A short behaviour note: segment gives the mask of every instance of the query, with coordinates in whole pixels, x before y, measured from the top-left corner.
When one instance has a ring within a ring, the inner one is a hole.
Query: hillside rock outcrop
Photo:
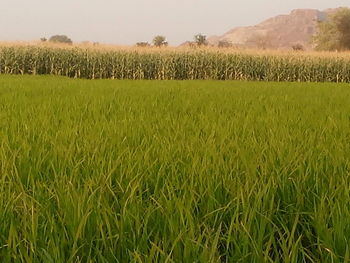
[[[289,49],[296,45],[300,45],[309,50],[312,46],[311,40],[317,29],[318,21],[323,21],[327,19],[328,14],[333,12],[337,9],[330,9],[323,11],[312,9],[297,9],[292,11],[289,15],[281,15],[268,19],[257,25],[245,27],[238,27],[231,30],[222,36],[215,36],[208,38],[209,43],[216,46],[221,41],[227,41],[232,43],[233,45],[238,46],[256,48]]]

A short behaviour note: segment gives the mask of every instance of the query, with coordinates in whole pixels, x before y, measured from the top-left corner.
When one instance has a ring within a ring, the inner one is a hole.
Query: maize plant
[[[191,80],[200,79],[223,80],[279,81],[308,82],[350,82],[350,58],[346,55],[329,55],[306,53],[289,53],[227,52],[213,49],[175,50],[166,49],[146,51],[142,49],[129,50],[117,49],[110,50],[75,47],[70,49],[66,48],[45,46],[0,46],[0,74],[29,74],[33,75],[48,74],[76,78],[97,79],[168,80]]]

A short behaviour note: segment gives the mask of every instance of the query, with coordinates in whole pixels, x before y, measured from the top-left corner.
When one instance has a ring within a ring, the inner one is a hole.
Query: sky
[[[288,14],[291,10],[299,8],[311,8],[321,10],[344,6],[350,7],[350,0],[0,0],[0,41],[18,41],[37,40],[43,37],[47,38],[58,33],[66,35],[76,42],[87,41],[121,45],[130,45],[143,41],[151,42],[155,35],[165,35],[170,45],[177,45],[189,40],[193,40],[193,36],[200,33],[208,36],[221,35],[234,27],[254,25],[270,17],[281,14]]]

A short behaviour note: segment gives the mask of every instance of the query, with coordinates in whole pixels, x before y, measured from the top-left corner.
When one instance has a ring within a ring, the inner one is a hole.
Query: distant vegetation
[[[157,35],[159,36],[155,36],[152,42],[153,42],[153,45],[157,47],[168,46],[168,41],[167,43],[166,38],[167,37],[163,36]]]
[[[295,51],[304,51],[305,49],[303,45],[301,44],[296,44],[292,46],[292,49]]]
[[[221,48],[229,48],[233,47],[233,45],[230,41],[226,40],[220,40],[218,43],[218,47]]]
[[[335,13],[329,16],[328,20],[319,23],[319,29],[318,33],[314,36],[314,42],[316,46],[316,50],[331,50],[335,51],[335,50],[339,51],[350,50],[350,8],[341,8]]]
[[[350,50],[350,8],[340,8],[336,10],[323,13],[328,15],[328,19],[323,19],[318,22],[318,28],[312,39],[313,46],[316,51],[343,51]],[[267,34],[256,34],[247,39],[245,44],[239,44],[235,45],[227,39],[218,40],[215,46],[221,48],[230,48],[234,47],[238,48],[240,47],[260,49],[264,50],[267,49],[275,49],[274,44],[273,44],[277,37],[268,32]],[[138,42],[134,45],[138,47],[167,47],[169,44],[164,35],[156,35],[151,42]],[[200,34],[194,35],[194,40],[185,42],[183,45],[189,47],[199,47],[210,46],[206,35]],[[44,37],[39,40],[42,42],[48,41],[54,43],[72,44],[73,42],[70,38],[65,35],[55,35],[47,39]],[[290,48],[295,51],[302,51],[310,48],[309,46],[310,42],[305,46],[297,41],[294,41],[298,44],[291,43],[289,47]]]
[[[70,38],[65,35],[55,35],[51,37],[50,37],[49,41],[53,43],[69,44],[73,44],[73,42]]]
[[[140,47],[150,47],[151,45],[147,42],[139,42],[135,44],[137,45],[135,46]]]
[[[208,42],[206,36],[201,34],[198,34],[194,36],[194,43],[198,46],[207,46],[208,44]]]

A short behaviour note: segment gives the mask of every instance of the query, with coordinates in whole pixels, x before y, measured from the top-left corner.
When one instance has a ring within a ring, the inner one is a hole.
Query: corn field
[[[350,82],[350,58],[346,56],[327,56],[310,54],[294,53],[289,54],[230,52],[215,50],[166,50],[115,50],[92,49],[76,47],[70,49],[57,47],[43,46],[0,46],[0,74],[58,75],[74,78],[97,79],[121,79],[144,80],[193,80],[197,79],[224,80],[284,81],[303,82]]]

